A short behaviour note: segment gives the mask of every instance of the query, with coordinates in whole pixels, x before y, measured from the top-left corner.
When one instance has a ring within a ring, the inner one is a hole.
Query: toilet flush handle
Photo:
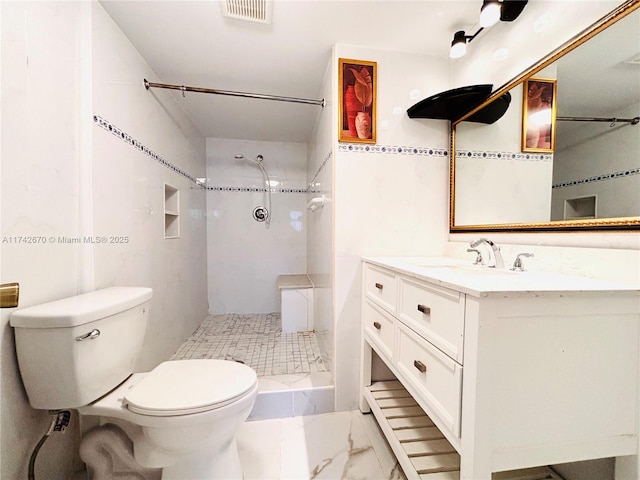
[[[97,329],[95,329],[83,335],[78,336],[74,339],[77,341],[83,341],[88,339],[91,340],[96,338],[101,335],[100,334],[101,332]]]

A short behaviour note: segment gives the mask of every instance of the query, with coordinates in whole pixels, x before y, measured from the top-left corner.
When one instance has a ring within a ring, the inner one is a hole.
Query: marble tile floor
[[[244,471],[244,480],[407,480],[404,475],[372,414],[364,415],[358,411],[349,411],[313,415],[244,422],[236,436],[240,458]]]
[[[363,414],[358,411],[347,411],[304,416],[244,422],[236,435],[239,455],[243,470],[243,480],[407,480],[372,414]],[[88,480],[87,470],[75,473],[73,480]],[[147,474],[149,478],[158,479],[155,474]],[[127,475],[121,478],[134,478]]]

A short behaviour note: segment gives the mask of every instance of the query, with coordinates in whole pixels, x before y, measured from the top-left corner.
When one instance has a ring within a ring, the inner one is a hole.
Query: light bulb
[[[455,58],[459,58],[465,55],[467,50],[466,43],[457,43],[453,45],[452,46],[450,52],[449,57],[455,59]]]
[[[452,42],[449,57],[452,58],[460,58],[466,54],[466,36],[464,31],[459,31],[455,33],[454,38]]]
[[[486,28],[492,26],[497,23],[500,19],[501,13],[501,6],[499,2],[495,0],[484,0],[481,10],[479,24],[482,28]]]

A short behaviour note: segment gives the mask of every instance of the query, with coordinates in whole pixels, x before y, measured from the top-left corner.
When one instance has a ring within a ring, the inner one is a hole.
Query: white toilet
[[[251,412],[257,393],[258,385],[256,373],[246,365],[224,360],[188,360],[164,362],[150,372],[132,374],[135,362],[143,344],[152,290],[148,288],[113,287],[15,311],[11,316],[10,325],[15,328],[16,347],[20,371],[32,408],[49,410],[76,409],[82,414],[120,419],[131,425],[135,459],[142,467],[162,469],[162,479],[242,479],[242,474],[234,434]]]

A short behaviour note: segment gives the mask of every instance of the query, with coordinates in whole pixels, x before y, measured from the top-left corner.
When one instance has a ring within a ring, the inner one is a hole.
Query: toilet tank
[[[113,287],[17,310],[11,314],[10,324],[14,329],[19,369],[31,406],[37,409],[58,409],[75,408],[89,404],[114,388],[132,373],[144,340],[152,289],[133,287]]]

